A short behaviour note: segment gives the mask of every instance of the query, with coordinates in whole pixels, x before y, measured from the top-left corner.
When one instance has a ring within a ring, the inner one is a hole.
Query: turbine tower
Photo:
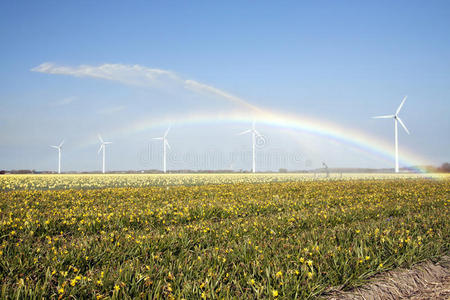
[[[398,144],[398,122],[402,126],[407,133],[410,134],[409,131],[399,116],[399,113],[407,97],[408,96],[405,96],[396,111],[394,115],[390,115],[376,116],[372,118],[393,119],[394,119],[395,142],[395,172],[398,173],[399,171],[399,165]]]
[[[103,158],[102,167],[102,172],[104,175],[105,171],[105,149],[107,144],[112,144],[112,142],[105,142],[102,138],[100,134],[98,134],[99,141],[101,142],[100,149],[99,147],[98,153],[99,155],[100,151],[104,152],[102,154]]]
[[[166,173],[166,147],[168,147],[170,151],[171,148],[168,142],[167,137],[168,134],[170,130],[170,126],[169,126],[162,137],[157,137],[152,139],[157,140],[161,140],[164,142],[162,143],[163,149],[163,172]]]
[[[62,140],[60,144],[57,146],[51,145],[50,147],[54,148],[58,150],[58,174],[62,173],[61,172],[61,150],[64,143],[64,140]]]
[[[255,128],[255,121],[253,121],[252,126],[252,128],[244,131],[238,134],[239,135],[250,133],[252,134],[252,172],[254,173],[256,172],[255,168],[256,162],[255,150],[256,142],[256,138],[262,138],[262,136]]]

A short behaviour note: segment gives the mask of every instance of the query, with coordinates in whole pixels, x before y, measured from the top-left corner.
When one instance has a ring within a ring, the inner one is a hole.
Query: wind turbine
[[[407,97],[408,96],[405,96],[396,111],[394,115],[390,115],[376,116],[372,118],[394,119],[395,141],[395,172],[398,173],[399,171],[398,147],[398,121],[400,124],[409,135],[409,131],[403,122],[398,115]]]
[[[157,137],[152,139],[157,140],[161,140],[163,141],[162,146],[163,144],[163,172],[166,173],[166,145],[169,149],[170,150],[171,148],[167,140],[167,136],[170,130],[170,126],[169,126],[162,137]]]
[[[326,177],[329,177],[329,169],[326,163],[324,162],[322,162],[322,166],[323,166],[326,172]]]
[[[239,135],[250,133],[252,134],[252,172],[255,173],[255,166],[256,162],[255,159],[256,159],[255,154],[256,138],[262,138],[262,136],[255,128],[255,121],[253,121],[252,126],[252,128],[244,131],[238,134]]]
[[[101,142],[100,149],[99,147],[98,153],[99,155],[100,151],[103,151],[103,155],[102,172],[104,175],[105,171],[105,149],[107,144],[112,144],[112,142],[105,142],[102,138],[100,134],[98,134],[99,141]]]
[[[62,140],[60,144],[57,146],[51,145],[49,146],[58,150],[58,174],[62,173],[61,172],[61,150],[64,143],[64,140]]]

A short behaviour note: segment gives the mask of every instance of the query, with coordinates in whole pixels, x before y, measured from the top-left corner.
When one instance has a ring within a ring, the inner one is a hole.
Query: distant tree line
[[[38,173],[34,170],[30,170],[24,169],[22,170],[23,169],[19,170],[8,170],[10,171],[4,170],[0,170],[0,174],[31,174]]]
[[[354,168],[339,168],[331,169],[330,167],[329,171],[335,173],[388,173],[393,172],[393,169],[376,169]],[[442,173],[450,173],[450,163],[446,162],[439,167],[431,166],[426,166],[406,168],[402,168],[403,171],[412,171],[417,168],[424,169],[428,172],[435,173],[435,172]],[[186,169],[184,170],[171,170],[167,173],[248,173],[249,171],[241,169],[237,171],[233,170],[192,170]],[[20,170],[0,170],[0,174],[49,174],[56,173],[53,171],[41,171],[22,169]],[[154,169],[149,170],[142,170],[136,171],[132,170],[124,171],[112,171],[107,173],[126,173],[124,174],[140,173],[155,174],[162,173],[162,171]],[[279,168],[278,173],[285,173],[289,172],[296,173],[308,173],[323,172],[325,169],[307,170],[303,170],[289,171],[285,168]],[[77,172],[74,171],[66,173],[74,173],[87,174],[100,173],[98,172]],[[277,173],[276,171],[264,171],[268,173]]]
[[[427,172],[434,173],[450,173],[450,163],[446,162],[447,163],[443,163],[440,167],[432,166],[424,166],[418,167],[421,169],[423,169],[427,171]]]
[[[450,173],[450,163],[443,163],[440,168],[437,169],[441,172]]]

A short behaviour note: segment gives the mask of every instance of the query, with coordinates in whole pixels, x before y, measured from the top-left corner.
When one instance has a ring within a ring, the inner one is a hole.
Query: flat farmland
[[[406,267],[421,261],[449,255],[449,221],[450,181],[448,177],[405,174],[401,176],[365,174],[361,175],[331,175],[272,174],[180,175],[10,175],[0,177],[0,298],[32,297],[41,298],[137,298],[141,297],[187,299],[258,298],[316,298],[330,287],[343,286],[347,288],[359,285],[373,275],[399,267]]]

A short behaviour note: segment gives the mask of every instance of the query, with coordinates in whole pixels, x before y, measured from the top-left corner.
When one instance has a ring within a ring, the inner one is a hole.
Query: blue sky
[[[391,143],[393,138],[392,121],[369,119],[374,115],[393,113],[404,95],[409,95],[401,114],[411,132],[409,136],[400,131],[400,149],[411,151],[435,164],[450,161],[449,119],[450,89],[450,3],[446,1],[289,1],[184,1],[1,1],[0,9],[0,169],[55,169],[56,152],[47,146],[66,138],[63,154],[63,170],[95,170],[100,168],[100,159],[97,155],[96,133],[100,132],[113,143],[107,153],[109,169],[161,168],[160,158],[141,159],[150,147],[157,157],[159,146],[150,139],[164,131],[167,122],[144,130],[118,134],[119,129],[142,119],[169,119],[199,112],[210,114],[239,111],[245,114],[247,108],[216,92],[229,94],[266,110],[305,116],[361,131]],[[260,161],[261,169],[318,167],[326,160],[330,166],[369,167],[391,167],[393,161],[362,151],[356,151],[344,143],[302,132],[260,124],[259,129],[271,142],[259,155],[283,157],[302,156],[302,161],[278,163]],[[249,137],[236,137],[235,133],[246,129],[250,124],[232,121],[173,125],[170,135],[173,155],[178,157],[197,156],[197,162],[172,158],[168,168],[250,168],[251,160],[247,157],[234,161],[227,159],[209,165],[199,159],[214,153],[227,158],[233,153],[246,153],[251,147]],[[186,88],[186,80],[200,84],[202,88]]]

